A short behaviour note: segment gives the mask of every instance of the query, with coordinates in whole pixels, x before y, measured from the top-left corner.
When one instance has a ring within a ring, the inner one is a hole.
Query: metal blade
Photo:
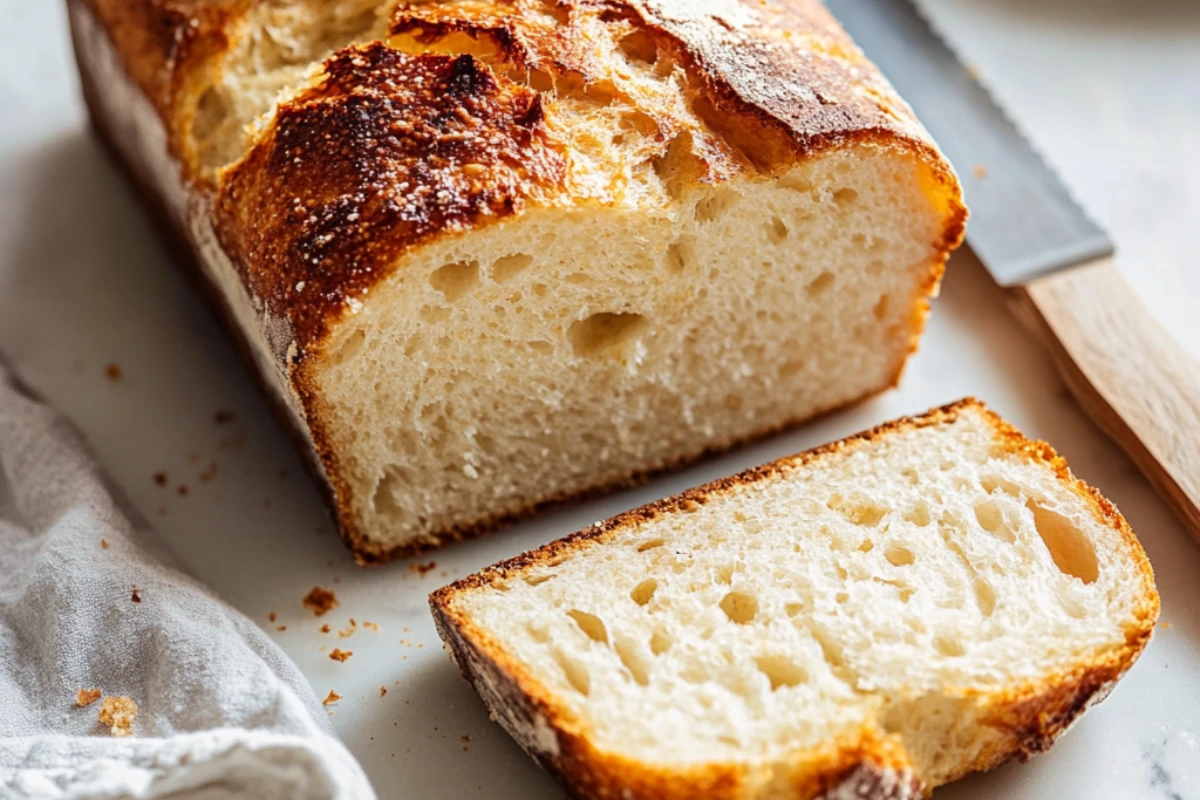
[[[1112,254],[1113,246],[1106,233],[1086,215],[1063,184],[909,0],[825,0],[829,10],[914,109],[960,175],[971,214],[967,231],[968,244],[1002,286],[1016,285],[1052,271]]]

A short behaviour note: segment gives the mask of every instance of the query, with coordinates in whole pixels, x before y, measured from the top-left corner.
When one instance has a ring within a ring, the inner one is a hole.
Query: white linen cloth
[[[0,798],[204,798],[278,798],[355,800],[375,797],[363,771],[335,735],[323,709],[296,667],[251,621],[186,574],[137,514],[119,501],[73,428],[54,412],[20,391],[0,362]],[[91,688],[134,699],[139,709],[130,738],[116,738],[97,720],[102,701],[77,709],[76,692]]]

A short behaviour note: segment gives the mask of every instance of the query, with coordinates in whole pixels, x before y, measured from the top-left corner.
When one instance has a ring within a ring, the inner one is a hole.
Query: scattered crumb
[[[107,539],[101,538],[100,543],[102,549],[107,549],[111,546]]]
[[[428,572],[436,568],[436,561],[431,561],[426,564],[414,563],[410,565],[410,571],[418,574],[423,577]]]
[[[318,618],[337,606],[338,602],[336,596],[333,592],[320,587],[315,587],[303,598],[302,602],[304,607],[310,609]]]
[[[271,622],[275,622],[277,618],[276,612],[272,610],[268,615],[268,620]]]
[[[351,627],[355,628],[357,627],[357,623],[355,619],[353,618],[349,618],[349,622]]]
[[[420,642],[416,645],[417,649],[422,649],[423,647],[423,643],[420,643]]]
[[[129,736],[132,732],[132,727],[138,711],[137,705],[131,698],[122,696],[112,696],[105,698],[99,712],[98,718],[100,723],[110,727],[112,736],[121,737]]]
[[[330,625],[327,623],[322,625],[320,629],[319,629],[321,633],[329,633],[331,629]]]
[[[180,484],[177,488],[178,495],[182,497],[186,497],[189,493],[189,487],[185,484]]]
[[[402,629],[402,631],[406,633],[410,632],[410,629],[406,626],[405,625]]]
[[[330,690],[326,698],[322,701],[324,705],[330,705],[336,703],[342,699],[342,697],[334,691]]]
[[[370,629],[376,632],[380,630],[378,625],[373,622],[364,620],[363,627]]]
[[[166,485],[168,481],[168,476],[166,472],[161,471],[154,473],[152,477],[154,482],[161,487]]]
[[[339,638],[347,638],[351,636],[355,633],[355,628],[351,626],[350,628],[342,629],[337,632]]]
[[[329,653],[330,659],[340,662],[344,662],[350,658],[353,654],[352,651],[346,651],[336,648]]]
[[[380,697],[384,697],[387,693],[388,691],[386,687],[386,686],[381,685],[380,688]]]
[[[233,422],[236,418],[233,412],[225,410],[218,410],[214,415],[214,422],[219,425],[226,424]]]
[[[110,363],[104,367],[104,374],[111,382],[116,382],[122,379],[122,371],[119,365],[115,363]]]
[[[135,585],[131,590],[131,601],[134,603],[142,603],[142,597],[139,589]]]
[[[199,473],[198,478],[201,483],[207,483],[213,479],[217,473],[218,467],[217,463],[215,462],[210,462],[207,467]]]
[[[460,740],[465,743],[470,743],[471,739],[470,735],[469,735],[463,734],[465,735],[460,736]]]
[[[1171,623],[1167,621],[1161,621],[1158,626],[1162,629],[1168,629],[1172,627]]]
[[[277,631],[282,632],[287,630],[287,626],[285,625],[278,625],[276,629]]]
[[[981,164],[973,166],[972,170],[973,176],[980,179],[986,178],[988,175],[988,171],[986,166]]]
[[[92,689],[80,689],[77,694],[75,705],[81,708],[90,705],[101,698],[101,690],[94,688]]]

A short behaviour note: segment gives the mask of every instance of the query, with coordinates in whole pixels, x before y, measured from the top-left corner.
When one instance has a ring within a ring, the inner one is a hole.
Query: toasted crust
[[[210,293],[249,353],[261,339],[276,363],[262,381],[311,456],[343,536],[361,563],[380,563],[490,530],[564,497],[548,497],[392,548],[381,547],[360,527],[317,383],[330,331],[416,248],[522,213],[523,208],[611,203],[621,193],[624,165],[610,165],[591,175],[572,167],[569,102],[621,103],[647,134],[638,158],[670,162],[675,192],[740,176],[766,178],[830,148],[860,144],[910,155],[928,167],[927,195],[944,217],[924,288],[935,291],[947,256],[962,239],[966,214],[954,174],[907,107],[816,0],[777,0],[767,5],[736,0],[593,0],[394,4],[390,43],[361,43],[336,52],[307,86],[279,104],[259,130],[247,155],[225,171],[202,168],[191,135],[196,110],[260,0],[67,0],[94,19],[160,120],[169,154],[177,163],[187,214],[211,214],[214,231],[259,317],[256,331],[230,312],[221,288]],[[88,99],[97,128],[105,132],[151,198],[163,193],[138,162],[146,157],[124,132],[130,121],[101,112],[94,81]],[[717,442],[675,464],[637,465],[623,479],[585,491],[592,495],[736,445]],[[620,64],[592,43],[600,32],[634,55]],[[910,350],[915,349],[927,308],[920,299],[910,318]],[[187,219],[170,222],[192,251],[202,250]],[[404,52],[406,40],[420,41],[421,55]]]
[[[701,505],[743,486],[778,479],[821,460],[903,431],[952,422],[967,408],[984,413],[1003,448],[1052,467],[1061,480],[1089,504],[1097,519],[1119,533],[1129,559],[1137,566],[1145,587],[1132,624],[1125,632],[1125,646],[1041,679],[993,690],[972,689],[963,694],[976,702],[978,724],[1003,734],[972,763],[964,764],[949,780],[1046,750],[1091,705],[1102,700],[1148,644],[1160,609],[1151,566],[1133,532],[1115,507],[1093,488],[1072,475],[1066,463],[1048,443],[1028,439],[977,400],[970,397],[919,416],[892,421],[871,430],[701,486],[630,511],[467,577],[431,593],[430,605],[437,629],[466,679],[475,687],[494,718],[546,769],[579,798],[729,798],[768,797],[887,800],[914,797],[935,787],[921,785],[899,744],[874,727],[867,727],[795,762],[782,790],[776,775],[768,789],[748,764],[709,764],[685,773],[666,771],[594,748],[580,722],[501,645],[456,606],[458,597],[510,580],[533,568],[553,566],[589,548],[609,542],[653,520]]]

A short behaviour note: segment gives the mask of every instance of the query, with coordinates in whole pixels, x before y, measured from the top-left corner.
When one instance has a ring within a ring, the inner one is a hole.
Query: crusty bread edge
[[[431,531],[427,536],[388,548],[375,542],[363,531],[353,510],[352,489],[344,477],[328,428],[328,414],[315,377],[320,365],[313,360],[287,365],[292,386],[303,407],[307,430],[271,384],[254,355],[255,348],[246,331],[238,323],[226,297],[202,267],[191,237],[167,211],[168,203],[138,163],[123,151],[118,121],[110,119],[98,97],[103,90],[96,85],[87,60],[80,51],[73,26],[72,31],[83,94],[92,124],[102,145],[119,166],[185,272],[201,290],[272,409],[296,445],[344,540],[360,565],[376,565],[430,551],[455,542],[474,538],[531,516],[548,507],[597,496],[643,483],[652,477],[794,428],[830,412],[853,405],[897,385],[909,356],[916,351],[929,311],[928,297],[935,294],[949,256],[962,240],[967,215],[953,171],[930,144],[885,130],[864,130],[813,148],[804,157],[816,156],[825,148],[860,142],[901,148],[932,169],[932,178],[948,192],[942,199],[947,205],[941,232],[909,316],[907,343],[887,381],[858,397],[741,436],[714,443],[683,457],[637,469],[578,491],[544,497],[521,508],[486,516],[472,523]],[[68,5],[83,14],[94,14],[86,0],[67,0]],[[186,194],[203,190],[185,188]]]
[[[1028,438],[972,397],[914,417],[899,419],[847,438],[698,487],[627,512],[462,579],[430,594],[430,606],[437,630],[466,679],[475,687],[491,713],[532,757],[577,797],[746,798],[746,787],[759,784],[751,766],[737,763],[700,765],[684,772],[668,771],[594,748],[580,722],[502,646],[455,604],[458,597],[516,577],[530,568],[551,566],[591,546],[607,542],[658,517],[682,511],[748,484],[780,477],[816,461],[894,433],[951,422],[965,409],[980,410],[1008,449],[1051,467],[1065,484],[1087,502],[1098,520],[1119,533],[1127,556],[1135,563],[1145,587],[1123,646],[1041,678],[996,690],[963,693],[978,704],[980,723],[1003,734],[951,779],[1044,751],[1092,705],[1102,700],[1142,652],[1152,635],[1160,606],[1151,567],[1134,533],[1116,508],[1095,489],[1074,476],[1050,444]],[[885,800],[915,796],[920,783],[897,740],[870,726],[807,757],[789,769],[789,798],[814,798],[848,796]]]

